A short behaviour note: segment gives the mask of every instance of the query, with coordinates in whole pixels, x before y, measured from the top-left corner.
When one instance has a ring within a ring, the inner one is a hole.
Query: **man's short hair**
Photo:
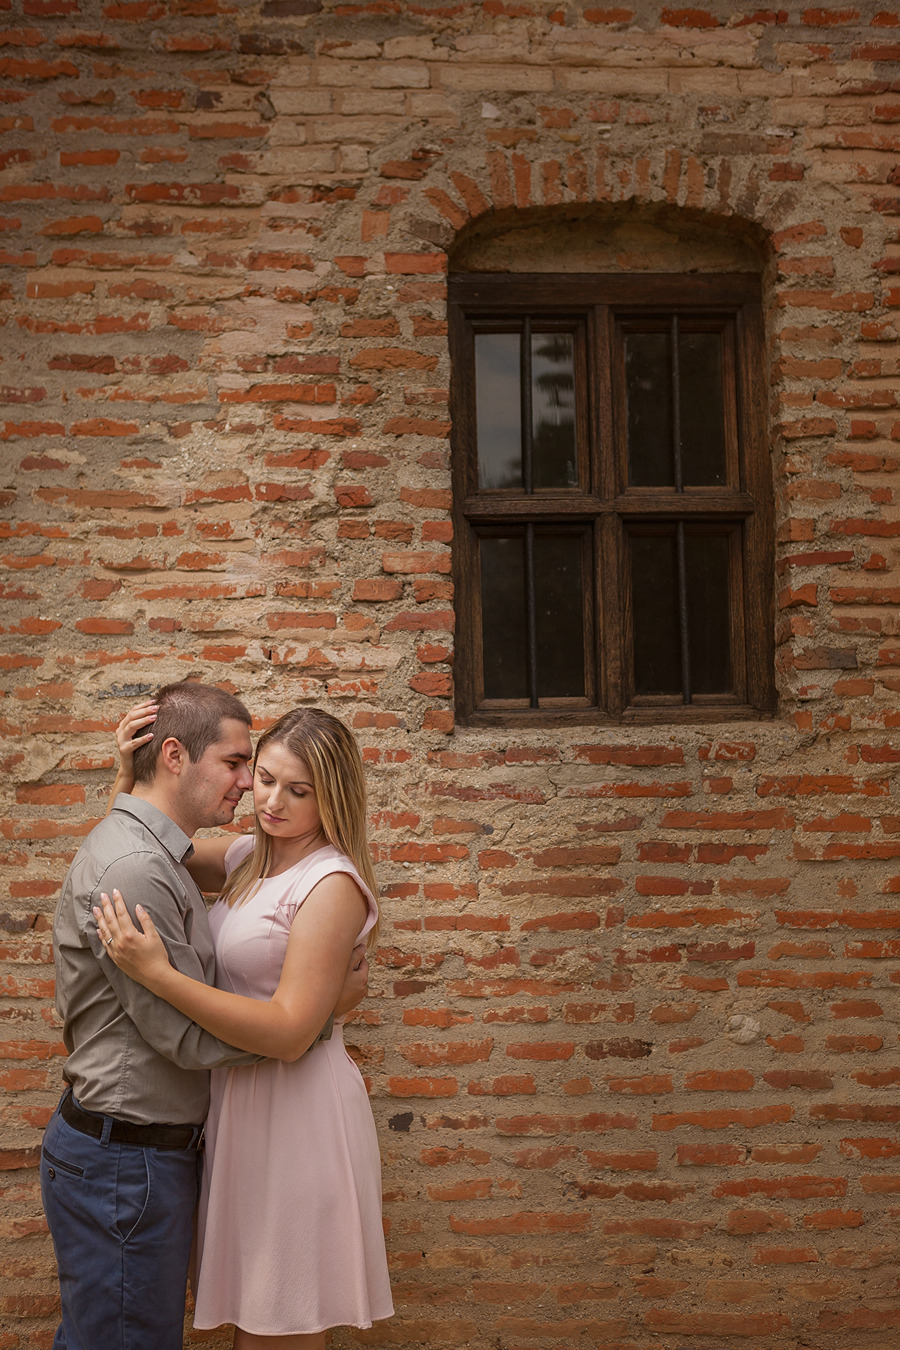
[[[252,723],[251,715],[243,704],[233,695],[221,689],[191,679],[161,687],[154,697],[159,706],[156,719],[152,726],[153,739],[134,751],[133,768],[135,782],[150,782],[155,776],[162,743],[173,736],[181,743],[192,762],[198,761],[209,747],[219,739],[222,720],[227,719],[239,720],[249,727]]]

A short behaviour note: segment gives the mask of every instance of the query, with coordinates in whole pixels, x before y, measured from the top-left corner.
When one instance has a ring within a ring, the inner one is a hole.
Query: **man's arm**
[[[335,1018],[344,1017],[356,1008],[367,995],[369,968],[365,945],[361,944],[353,949],[343,985],[332,1015]]]

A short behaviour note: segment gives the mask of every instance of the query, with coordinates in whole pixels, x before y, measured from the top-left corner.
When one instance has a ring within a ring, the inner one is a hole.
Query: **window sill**
[[[777,709],[761,709],[749,705],[732,703],[725,705],[658,705],[626,708],[620,715],[612,715],[596,708],[562,709],[509,709],[499,710],[480,708],[467,713],[456,712],[456,725],[461,728],[527,728],[540,729],[567,726],[605,726],[611,728],[626,726],[697,725],[708,723],[771,721],[777,714]]]

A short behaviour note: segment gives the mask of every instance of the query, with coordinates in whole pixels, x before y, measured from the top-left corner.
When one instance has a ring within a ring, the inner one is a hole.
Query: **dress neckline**
[[[260,878],[260,882],[264,882],[281,879],[292,871],[309,862],[319,854],[326,850],[330,850],[339,853],[332,844],[327,842],[306,854],[295,863],[276,873],[272,873],[268,874],[264,877]]]

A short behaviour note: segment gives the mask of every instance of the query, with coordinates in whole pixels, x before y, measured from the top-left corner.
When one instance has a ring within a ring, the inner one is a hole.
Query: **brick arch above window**
[[[724,271],[700,269],[704,231],[695,219],[613,217],[568,210],[559,216],[494,222],[495,230],[461,241],[450,277],[454,493],[458,634],[456,681],[460,720],[486,724],[700,720],[754,717],[773,709],[772,476],[766,428],[761,254],[747,233],[708,231],[709,255]],[[514,251],[517,236],[526,243],[521,256],[541,270],[483,270]],[[574,271],[573,261],[610,259],[614,250],[620,265],[610,270]],[[662,270],[623,267],[638,252]]]
[[[722,215],[661,202],[624,201],[570,203],[565,206],[493,209],[471,220],[459,231],[448,251],[448,267],[452,273],[648,273],[741,272],[763,274],[772,261],[768,232],[755,222],[731,213]]]

